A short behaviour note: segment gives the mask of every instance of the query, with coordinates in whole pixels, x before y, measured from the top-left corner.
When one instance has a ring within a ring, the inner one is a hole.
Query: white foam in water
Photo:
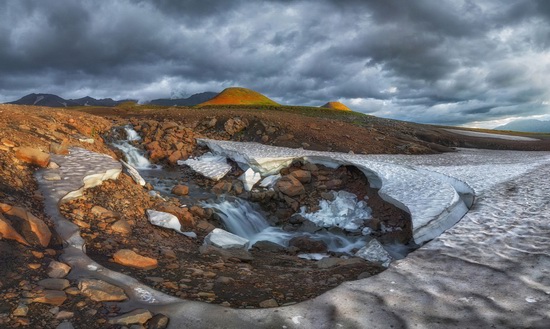
[[[287,232],[278,227],[272,227],[259,212],[254,209],[251,204],[244,200],[240,199],[236,199],[232,201],[224,200],[216,202],[205,202],[201,204],[203,207],[213,209],[219,215],[223,222],[226,229],[232,233],[249,240],[249,247],[260,241],[269,241],[286,247],[291,239],[295,237],[306,236],[313,240],[322,241],[327,245],[329,251],[341,252],[351,254],[352,249],[358,249],[366,245],[368,238],[361,236],[349,236],[341,235],[322,230],[313,234],[305,232]]]
[[[301,215],[317,225],[323,227],[338,227],[350,231],[358,230],[364,226],[365,221],[372,218],[372,210],[368,207],[366,202],[362,201],[357,201],[357,196],[351,193],[344,191],[337,192],[333,192],[336,198],[333,201],[321,200],[319,204],[321,210],[311,213],[307,213],[305,207],[301,207]]]
[[[124,128],[127,135],[127,140],[130,141],[137,141],[141,140],[141,138],[137,132],[132,128],[129,126],[124,127]]]
[[[112,145],[122,151],[126,156],[128,164],[137,169],[149,169],[153,166],[145,156],[144,157],[144,152],[131,144],[130,141],[137,141],[141,139],[140,135],[132,128],[128,126],[124,127],[124,129],[126,132],[127,140],[114,143]]]

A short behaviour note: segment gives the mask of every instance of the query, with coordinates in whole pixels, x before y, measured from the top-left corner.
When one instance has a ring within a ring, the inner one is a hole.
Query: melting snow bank
[[[455,129],[444,129],[444,130],[457,134],[474,137],[479,137],[499,139],[509,140],[522,141],[538,141],[539,139],[532,138],[528,137],[516,136],[512,135],[498,134],[479,132],[463,130]]]
[[[379,194],[386,201],[411,214],[413,229],[413,238],[415,243],[420,245],[434,238],[453,225],[466,213],[471,203],[471,198],[463,196],[473,196],[474,192],[468,185],[456,178],[437,173],[433,174],[424,168],[380,161],[368,156],[349,154],[311,151],[307,150],[275,147],[254,143],[242,143],[225,141],[199,140],[199,143],[208,146],[215,154],[230,158],[236,162],[243,170],[250,170],[264,177],[269,177],[296,160],[301,160],[334,168],[343,165],[349,165],[356,166],[365,174],[373,188],[379,188]],[[329,209],[327,215],[319,221],[330,221]],[[347,223],[350,227],[359,225],[356,223]],[[331,208],[327,203],[325,209]]]

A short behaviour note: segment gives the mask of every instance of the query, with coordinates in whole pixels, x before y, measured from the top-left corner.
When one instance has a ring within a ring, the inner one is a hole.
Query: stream
[[[176,196],[170,193],[172,189],[182,177],[181,171],[177,168],[164,168],[158,165],[151,164],[145,156],[145,152],[135,146],[141,139],[137,132],[129,126],[123,127],[127,139],[112,142],[112,145],[123,152],[129,164],[138,170],[142,177],[162,196],[179,198],[182,203],[189,206],[196,204],[204,208],[211,208],[223,224],[225,230],[248,240],[248,247],[252,248],[256,242],[267,241],[287,248],[292,238],[305,237],[313,241],[322,241],[327,247],[328,251],[341,256],[355,256],[354,252],[368,245],[370,241],[375,239],[369,236],[370,232],[369,228],[359,229],[358,223],[370,217],[370,209],[365,201],[357,201],[356,196],[350,193],[343,191],[335,193],[335,200],[328,202],[324,199],[320,203],[321,208],[317,213],[296,212],[312,223],[303,229],[295,231],[285,231],[282,227],[272,226],[268,221],[258,206],[244,199],[227,195],[219,196],[195,184],[190,179],[186,184],[189,188],[189,194],[185,196]],[[394,244],[381,246],[377,242],[379,252],[388,253],[392,259],[400,259],[405,257],[410,251],[409,247],[401,244]],[[302,258],[318,260],[330,256],[326,253],[304,253],[297,256]],[[344,233],[343,228],[354,233],[350,234]]]

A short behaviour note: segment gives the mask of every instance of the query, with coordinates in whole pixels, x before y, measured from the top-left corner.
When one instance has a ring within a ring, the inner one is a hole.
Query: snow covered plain
[[[362,169],[374,185],[380,187],[384,196],[410,212],[417,224],[428,228],[425,232],[415,231],[416,237],[425,239],[428,233],[435,233],[433,223],[449,224],[449,219],[461,213],[468,202],[467,191],[475,191],[475,201],[472,207],[458,223],[404,259],[393,263],[388,270],[374,277],[346,283],[310,301],[274,309],[240,310],[202,303],[178,300],[153,290],[122,274],[100,268],[87,259],[80,249],[69,243],[65,250],[64,258],[79,274],[103,279],[124,288],[132,299],[120,305],[125,312],[140,307],[167,314],[171,319],[169,328],[460,328],[549,328],[550,319],[550,153],[476,150],[460,150],[456,153],[422,156],[358,155],[317,152],[269,147],[257,144],[205,141],[213,150],[228,155],[266,175],[296,158],[307,158],[316,162],[354,164]],[[85,179],[108,170],[120,170],[116,163],[105,169],[105,161],[93,167],[89,161],[91,154],[73,151],[70,156],[56,159],[63,171]],[[82,187],[82,181],[58,186],[37,177],[49,205],[46,209],[58,218],[57,203],[64,194]],[[76,234],[69,230],[62,235],[65,240]],[[55,223],[58,230],[70,223]],[[445,215],[437,214],[441,209]]]

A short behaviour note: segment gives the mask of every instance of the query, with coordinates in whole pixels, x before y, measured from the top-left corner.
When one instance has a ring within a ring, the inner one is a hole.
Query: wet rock
[[[152,318],[152,315],[150,311],[143,309],[137,309],[132,311],[113,318],[109,319],[108,323],[111,324],[127,325],[134,324],[145,324],[148,320]]]
[[[223,249],[219,248],[209,245],[204,245],[199,248],[199,252],[202,254],[213,254],[221,256],[225,260],[237,260],[246,262],[251,261],[255,258],[245,249]]]
[[[292,172],[291,171],[290,175],[298,180],[302,183],[310,183],[311,181],[311,172],[303,170],[296,170]]]
[[[170,318],[165,315],[160,313],[155,315],[147,322],[148,329],[165,329],[167,328],[169,323],[169,319]]]
[[[50,278],[63,278],[70,272],[71,268],[69,265],[59,262],[55,261],[51,261],[47,269],[47,273]]]
[[[185,185],[176,185],[172,188],[171,193],[179,196],[183,196],[188,195],[189,191],[189,187]]]
[[[351,258],[347,259],[332,257],[327,257],[317,261],[316,266],[321,269],[325,269],[338,266],[343,266],[361,263],[365,261],[359,258]]]
[[[265,300],[259,303],[259,306],[262,308],[269,308],[278,307],[279,305],[276,300],[272,299],[267,299],[269,300]]]
[[[212,187],[212,192],[218,195],[231,192],[232,184],[228,182],[220,182],[218,183]]]
[[[182,159],[184,157],[181,151],[178,150],[171,153],[168,158],[168,162],[173,165],[176,165],[178,160]]]
[[[249,240],[243,238],[222,229],[216,228],[206,236],[204,240],[204,244],[208,245],[212,245],[219,248],[226,249],[242,249],[246,248],[247,243],[248,245]]]
[[[43,179],[47,181],[57,181],[61,180],[61,177],[59,173],[55,172],[48,171],[50,172],[45,172],[43,175]]]
[[[44,152],[39,149],[31,147],[20,147],[16,152],[16,156],[19,160],[35,165],[45,168],[48,164],[50,160],[50,155]]]
[[[253,248],[261,251],[268,252],[280,252],[285,250],[285,247],[270,241],[257,241],[253,246]]]
[[[328,201],[334,201],[335,199],[335,194],[331,192],[323,192],[320,194],[322,198]]]
[[[48,279],[39,280],[38,285],[46,289],[57,290],[63,290],[70,286],[69,280],[65,279],[51,278],[46,278]]]
[[[287,175],[278,180],[276,184],[276,188],[282,193],[290,197],[298,196],[305,193],[305,188],[299,180],[292,176]]]
[[[342,188],[343,181],[340,179],[332,179],[326,182],[325,183],[326,188],[330,190],[333,190]]]
[[[34,298],[32,301],[34,302],[59,306],[60,305],[67,299],[65,292],[57,290],[43,290],[38,297]]]
[[[122,301],[128,299],[122,288],[115,286],[101,280],[91,279],[81,279],[79,282],[78,287],[82,293],[84,295],[92,300],[97,302],[110,301]]]
[[[313,240],[308,237],[304,236],[301,236],[293,238],[289,241],[289,246],[298,248],[301,252],[312,253],[323,253],[327,251],[327,245],[322,241]]]
[[[152,258],[140,255],[133,251],[128,249],[122,249],[118,251],[113,255],[113,260],[117,263],[122,265],[136,268],[146,270],[157,268],[158,264],[157,260]]]

